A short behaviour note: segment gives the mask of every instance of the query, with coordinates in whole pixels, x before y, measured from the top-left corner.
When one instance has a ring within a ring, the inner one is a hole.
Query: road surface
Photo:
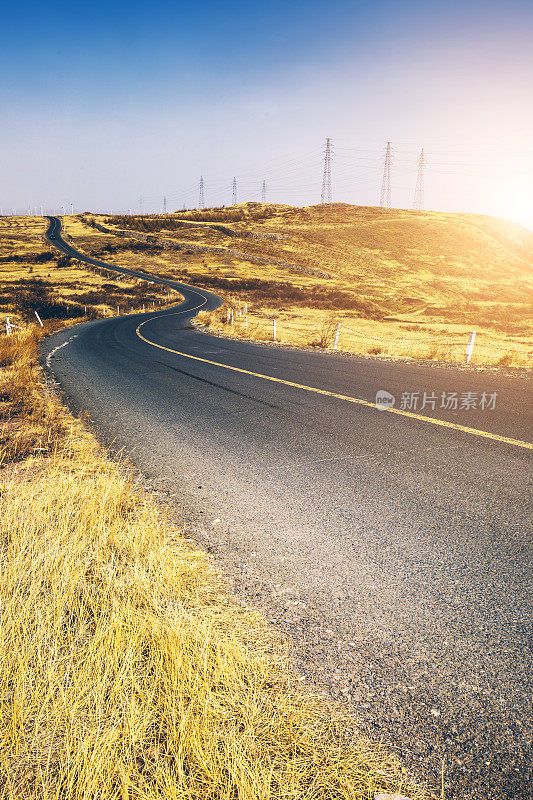
[[[75,411],[87,413],[102,442],[125,451],[153,488],[181,510],[189,534],[212,553],[240,597],[262,607],[270,620],[294,639],[295,658],[303,675],[353,708],[365,730],[394,748],[418,777],[437,785],[444,758],[447,798],[533,798],[532,646],[532,552],[530,490],[531,383],[526,379],[475,370],[293,350],[213,337],[190,326],[195,307],[216,308],[218,298],[202,290],[165,280],[183,293],[185,303],[167,311],[110,318],[59,331],[44,342],[43,353]],[[379,389],[390,392],[413,416],[378,410],[373,403]],[[84,258],[61,240],[58,224],[52,217],[49,236],[55,247]],[[417,410],[408,404],[418,394]]]

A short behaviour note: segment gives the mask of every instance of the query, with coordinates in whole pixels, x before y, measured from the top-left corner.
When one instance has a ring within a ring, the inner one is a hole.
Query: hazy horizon
[[[303,205],[320,202],[324,141],[329,136],[333,141],[332,201],[378,205],[385,141],[393,142],[392,205],[412,207],[419,149],[426,151],[425,207],[434,210],[489,214],[517,220],[533,228],[533,106],[530,96],[533,73],[533,3],[525,2],[422,3],[385,1],[371,5],[335,1],[326,8],[312,0],[306,4],[274,2],[260,9],[238,1],[224,6],[207,1],[200,8],[158,1],[148,8],[140,3],[97,3],[82,9],[59,3],[47,9],[34,2],[6,11],[1,37],[4,81],[0,90],[2,110],[0,206],[4,213],[29,209],[65,210],[139,211],[141,194],[144,212],[160,212],[166,195],[168,211],[197,205],[200,174],[205,178],[205,205],[230,205],[233,176],[238,180],[238,202],[260,200],[262,180],[267,180],[267,201]]]

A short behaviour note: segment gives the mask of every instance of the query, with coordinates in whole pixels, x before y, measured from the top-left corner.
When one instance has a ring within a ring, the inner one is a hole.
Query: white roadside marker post
[[[120,312],[119,311],[119,307],[117,304],[117,314],[118,316]]]
[[[43,327],[43,325],[42,321],[37,312],[38,311],[34,311],[35,314],[39,323],[40,323],[41,327]]]
[[[338,323],[337,326],[335,334],[333,349],[337,349],[340,331],[341,325],[342,324]]]
[[[476,336],[476,331],[472,331],[469,336],[465,357],[466,363],[469,363],[472,355],[475,340]]]
[[[6,317],[6,335],[11,335],[12,329],[12,328],[9,317]]]
[[[273,337],[273,341],[276,341],[276,319],[273,319],[272,324]]]

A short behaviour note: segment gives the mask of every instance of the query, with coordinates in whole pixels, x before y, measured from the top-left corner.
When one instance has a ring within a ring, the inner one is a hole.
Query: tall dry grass
[[[32,455],[53,453],[60,447],[65,446],[72,424],[67,415],[65,410],[61,408],[52,394],[43,387],[41,380],[41,371],[37,362],[37,347],[40,334],[35,326],[28,327],[10,336],[0,336],[0,445],[3,461],[10,462],[19,461]]]
[[[273,634],[259,614],[232,601],[221,576],[202,552],[195,551],[122,466],[109,462],[88,432],[43,388],[36,361],[36,334],[25,333],[1,340],[3,413],[7,418],[0,476],[0,631],[0,797],[51,800],[91,799],[271,800],[372,798],[375,790],[399,790],[415,798],[424,794],[406,785],[400,765],[383,747],[369,742],[354,729],[353,720],[303,689],[292,673],[284,641]]]

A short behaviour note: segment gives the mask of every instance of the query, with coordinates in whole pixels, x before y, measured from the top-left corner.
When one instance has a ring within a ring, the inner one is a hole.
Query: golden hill
[[[127,239],[109,238],[112,230],[151,240],[152,251],[141,257],[160,271],[192,280],[247,305],[248,330],[244,332],[244,317],[234,314],[233,333],[267,339],[271,336],[271,318],[278,318],[278,338],[293,344],[329,344],[331,327],[341,323],[340,347],[349,351],[395,356],[463,361],[466,338],[472,328],[479,332],[472,362],[528,366],[532,349],[530,336],[533,305],[533,233],[515,223],[480,215],[394,210],[383,212],[379,208],[332,204],[298,208],[278,205],[249,203],[225,208],[198,210],[162,216],[124,217],[83,216],[82,221],[102,223],[108,234],[71,222],[73,237],[116,243],[115,258],[129,260]],[[226,330],[227,309],[203,320]]]

